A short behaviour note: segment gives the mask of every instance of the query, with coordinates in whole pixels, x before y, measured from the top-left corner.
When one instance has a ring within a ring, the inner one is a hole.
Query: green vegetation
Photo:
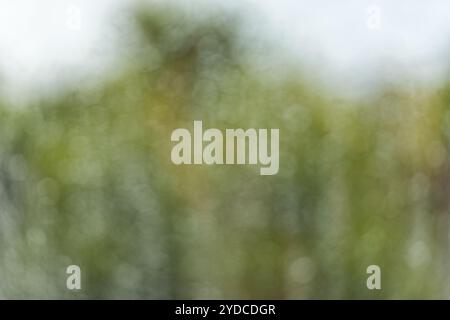
[[[251,63],[252,50],[258,43],[243,44],[237,23],[231,18],[190,17],[176,11],[166,12],[141,8],[136,18],[140,31],[128,40],[124,63],[117,75],[91,86],[69,88],[53,97],[37,100],[19,111],[4,102],[0,107],[0,296],[9,298],[448,298],[448,255],[450,164],[448,157],[450,132],[450,86],[446,83],[435,89],[387,87],[363,101],[349,101],[312,85],[300,71],[292,68],[274,75],[271,70]],[[170,134],[176,128],[191,127],[193,120],[202,120],[205,126],[219,128],[280,128],[280,170],[276,176],[260,176],[256,166],[176,166],[170,160]],[[66,266],[77,263],[81,268],[83,290],[76,292],[66,290]],[[382,268],[382,291],[369,291],[366,287],[366,267],[373,263]]]

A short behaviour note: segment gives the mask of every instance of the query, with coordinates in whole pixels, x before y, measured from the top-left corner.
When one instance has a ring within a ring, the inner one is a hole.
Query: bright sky
[[[431,79],[448,74],[448,58],[450,51],[450,0],[372,0],[313,1],[295,0],[233,0],[226,6],[234,6],[246,12],[253,27],[262,33],[277,39],[300,61],[312,66],[319,66],[323,76],[339,84],[344,77],[347,83],[357,83],[380,72],[380,68],[398,69],[400,73],[406,70],[425,79]],[[25,90],[48,88],[66,79],[91,75],[110,65],[114,54],[114,49],[108,45],[124,12],[123,8],[132,1],[121,0],[14,0],[0,0],[0,92],[21,96]],[[202,10],[203,6],[199,3],[225,6],[221,0],[178,0],[193,10]]]

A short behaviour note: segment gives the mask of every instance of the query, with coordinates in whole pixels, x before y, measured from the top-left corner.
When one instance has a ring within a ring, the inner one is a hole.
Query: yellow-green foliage
[[[117,76],[90,87],[66,89],[55,97],[37,101],[16,112],[13,106],[2,106],[0,113],[0,296],[12,298],[321,298],[448,298],[448,219],[449,165],[448,158],[449,112],[449,89],[445,86],[436,89],[386,88],[366,100],[350,101],[308,83],[308,77],[295,70],[275,75],[253,65],[245,58],[254,44],[243,45],[239,37],[239,28],[229,19],[189,18],[181,13],[141,10],[136,18],[141,32],[128,43],[126,62]],[[175,128],[192,126],[192,120],[203,120],[205,127],[226,128],[280,128],[280,172],[274,176],[260,176],[255,166],[175,166],[170,160],[170,134]],[[81,266],[83,290],[77,292],[67,291],[65,269],[70,263]],[[383,290],[375,292],[366,289],[366,267],[377,263],[382,269]]]

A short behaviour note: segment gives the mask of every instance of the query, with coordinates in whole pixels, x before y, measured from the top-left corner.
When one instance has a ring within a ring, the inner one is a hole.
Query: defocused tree
[[[363,101],[347,101],[306,83],[298,69],[276,75],[262,71],[248,59],[257,43],[244,43],[238,20],[231,15],[207,17],[192,16],[177,10],[139,8],[135,18],[138,30],[125,39],[124,62],[120,74],[91,87],[68,88],[54,97],[36,101],[20,112],[6,106],[0,110],[0,296],[11,298],[317,298],[420,298],[445,297],[448,274],[448,176],[449,89],[408,91],[401,88],[388,88],[376,98]],[[259,176],[256,168],[245,166],[176,166],[170,162],[170,134],[174,128],[190,126],[197,119],[215,128],[280,128],[281,139],[280,172],[275,176]],[[67,291],[65,267],[79,264],[83,275],[83,289],[79,292]],[[366,289],[366,267],[372,264],[380,265],[383,274],[382,291],[374,292]]]

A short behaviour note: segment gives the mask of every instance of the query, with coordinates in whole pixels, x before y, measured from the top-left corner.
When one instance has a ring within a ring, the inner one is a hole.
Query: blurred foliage
[[[240,35],[239,20],[228,15],[207,17],[194,16],[175,10],[141,8],[134,19],[139,30],[125,39],[124,63],[117,75],[92,86],[75,86],[18,110],[3,103],[0,107],[0,297],[13,298],[437,298],[448,297],[449,259],[448,255],[450,164],[448,158],[450,131],[450,87],[445,84],[433,90],[416,87],[387,86],[365,101],[349,101],[310,84],[300,71],[293,69],[274,75],[270,67],[250,63],[258,43],[247,43]],[[260,176],[256,166],[175,166],[170,160],[170,134],[176,127],[192,128],[192,120],[203,120],[204,127],[227,128],[280,128],[280,172],[274,176]],[[74,292],[66,289],[66,266],[78,264],[82,271],[82,291]],[[382,291],[369,291],[366,287],[366,267],[373,263],[382,268]]]

